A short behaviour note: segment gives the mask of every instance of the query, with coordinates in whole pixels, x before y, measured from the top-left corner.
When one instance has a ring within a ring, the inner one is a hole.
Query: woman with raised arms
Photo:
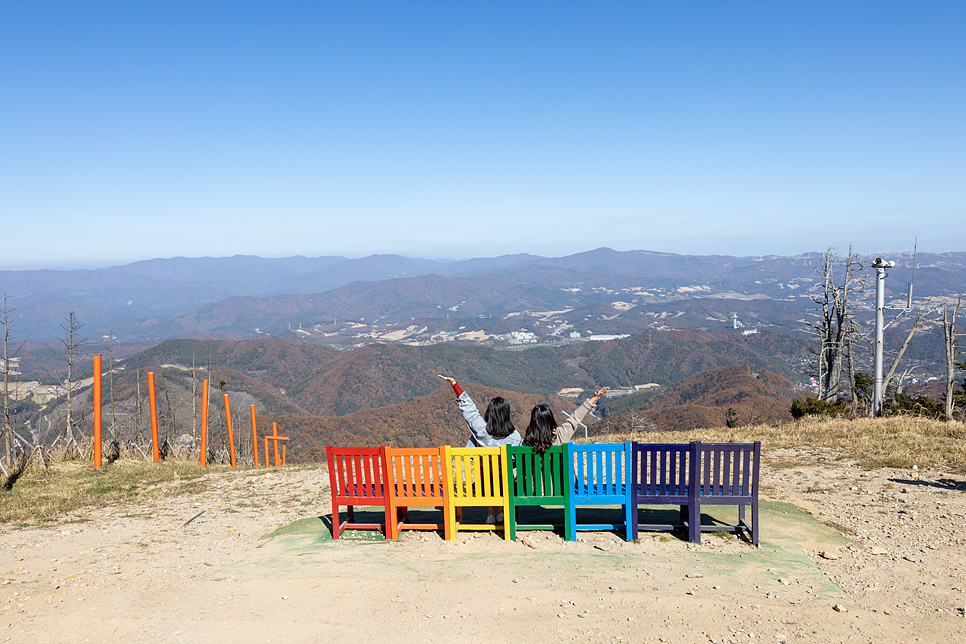
[[[531,418],[521,445],[532,447],[535,452],[542,454],[552,445],[559,445],[569,442],[583,418],[594,406],[601,397],[609,391],[609,387],[605,386],[595,392],[593,396],[580,405],[569,418],[560,425],[557,424],[552,411],[547,404],[538,404],[531,410]]]

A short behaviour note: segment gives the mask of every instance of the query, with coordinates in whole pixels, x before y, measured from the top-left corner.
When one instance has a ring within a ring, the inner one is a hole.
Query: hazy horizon
[[[404,253],[373,253],[366,255],[286,255],[273,257],[240,253],[229,255],[204,255],[193,257],[181,256],[140,258],[129,261],[94,264],[63,265],[59,266],[55,264],[6,268],[0,268],[1,271],[62,270],[102,270],[142,262],[155,261],[213,259],[229,259],[233,257],[251,257],[268,260],[281,260],[299,257],[309,259],[324,257],[340,257],[346,260],[354,260],[383,255],[398,256],[411,259],[456,263],[457,262],[481,259],[494,259],[506,255],[527,254],[527,252],[510,254],[454,258],[442,257],[425,257]],[[817,255],[822,253],[827,249],[804,251],[797,253],[767,253],[744,255],[681,253],[673,253],[651,249],[629,249],[621,252],[644,252],[695,257],[722,256],[739,258],[770,257],[804,257]],[[914,252],[913,244],[909,244],[907,249],[881,249],[867,252],[854,246],[852,251],[866,257],[881,255],[885,256]],[[556,255],[552,256],[529,253],[530,255],[547,259],[556,259],[589,252],[603,248],[615,249],[608,247],[598,247],[575,251],[566,255]],[[966,251],[956,249],[942,250],[933,250],[925,249],[920,246],[917,252],[940,255],[947,253],[961,253]],[[848,245],[831,247],[837,254],[841,255],[848,251]]]

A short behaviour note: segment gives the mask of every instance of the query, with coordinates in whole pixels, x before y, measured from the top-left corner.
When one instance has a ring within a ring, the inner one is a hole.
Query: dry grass
[[[204,475],[213,471],[229,469],[223,466],[200,467],[199,463],[180,460],[169,460],[156,464],[142,461],[122,459],[95,471],[90,461],[80,460],[53,461],[48,468],[32,467],[8,490],[0,490],[0,522],[27,526],[62,520],[67,513],[87,507],[147,503],[158,499],[203,490],[205,485]]]
[[[921,468],[929,467],[949,472],[966,473],[966,424],[955,422],[950,423],[920,418],[899,416],[881,419],[828,419],[810,418],[776,426],[760,425],[751,427],[699,429],[688,431],[639,434],[631,436],[603,436],[593,438],[594,442],[633,440],[655,442],[680,443],[698,440],[709,442],[741,442],[762,441],[763,448],[826,448],[852,458],[867,468],[887,467],[908,468],[915,465]],[[787,459],[787,466],[797,466],[795,459]],[[781,466],[782,462],[768,461],[771,466]]]

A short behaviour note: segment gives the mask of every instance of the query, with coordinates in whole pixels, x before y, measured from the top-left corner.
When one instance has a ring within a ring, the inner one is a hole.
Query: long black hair
[[[510,417],[510,403],[500,396],[497,396],[490,400],[483,416],[487,426],[487,433],[492,437],[496,439],[504,439],[516,430]]]
[[[557,425],[551,408],[545,404],[538,404],[531,410],[531,418],[521,445],[532,447],[537,454],[543,454],[553,443]]]

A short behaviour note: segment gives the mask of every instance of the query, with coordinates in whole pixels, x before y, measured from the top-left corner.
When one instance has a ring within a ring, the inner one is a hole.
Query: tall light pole
[[[884,284],[886,276],[886,269],[894,267],[896,263],[892,261],[885,261],[880,258],[876,258],[872,265],[876,272],[876,311],[874,357],[874,368],[873,417],[881,417],[884,394],[883,389],[883,343],[884,321]]]

